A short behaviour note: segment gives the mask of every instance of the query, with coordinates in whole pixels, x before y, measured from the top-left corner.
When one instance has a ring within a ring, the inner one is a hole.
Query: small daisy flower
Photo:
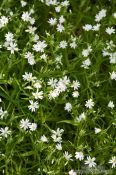
[[[30,73],[26,72],[25,73],[23,76],[23,80],[25,81],[32,82],[37,79],[35,78],[37,77],[33,77],[32,74],[33,73],[28,72]]]
[[[97,166],[96,165],[95,160],[96,158],[95,157],[91,158],[90,156],[86,158],[88,159],[85,161],[85,165],[89,165],[90,168],[93,167]]]
[[[109,108],[113,109],[115,106],[113,102],[114,101],[109,101],[108,106]]]
[[[87,25],[83,26],[83,28],[85,31],[89,31],[92,30],[92,25],[89,24],[85,24]]]
[[[116,80],[116,72],[112,71],[114,72],[110,73],[110,76],[112,80]]]
[[[64,156],[67,161],[68,161],[72,160],[70,161],[74,160],[72,158],[72,154],[68,154],[70,153],[67,151],[65,151]]]
[[[30,119],[24,119],[26,120],[22,119],[20,122],[20,128],[24,129],[25,130],[29,129],[29,127],[31,123],[29,120]]]
[[[72,107],[71,103],[67,102],[69,103],[66,103],[64,109],[69,112],[71,112],[72,108]]]
[[[112,168],[115,168],[116,166],[116,157],[114,156],[113,155],[112,159],[109,160],[109,163],[112,164]]]
[[[110,35],[114,33],[115,33],[115,29],[113,27],[109,27],[107,28],[106,29],[106,33],[108,33]]]
[[[97,134],[101,132],[101,129],[99,128],[95,128],[95,134]]]
[[[29,12],[23,12],[22,17],[21,15],[22,20],[27,22],[30,21],[30,17],[31,19],[30,14]]]
[[[39,108],[39,106],[37,100],[35,103],[33,100],[29,100],[30,104],[28,107],[30,111],[31,110],[33,112],[37,111],[35,110]]]
[[[9,127],[4,127],[6,128],[0,128],[0,133],[1,131],[0,136],[2,136],[6,138],[9,137],[7,136],[11,134],[11,130],[10,132]]]
[[[67,46],[67,42],[63,40],[63,41],[60,42],[59,47],[63,49],[65,49]]]
[[[73,170],[71,170],[67,173],[70,175],[77,175],[77,173]]]
[[[31,131],[35,131],[37,128],[37,124],[35,123],[31,123],[29,126],[29,127]]]
[[[2,106],[0,109],[0,119],[4,119],[4,116],[5,118],[8,113],[7,111],[3,111]]]
[[[56,148],[58,150],[62,150],[62,146],[61,143],[57,143]]]
[[[84,112],[80,114],[79,117],[78,117],[75,119],[79,122],[81,122],[81,121],[86,119],[86,116]]]
[[[57,19],[55,18],[50,18],[48,22],[51,26],[53,26],[57,24]]]
[[[44,52],[44,50],[47,46],[48,45],[44,42],[46,41],[38,41],[37,43],[33,45],[33,50],[37,52]]]
[[[46,136],[44,135],[43,134],[40,138],[40,141],[43,142],[48,142],[48,140]]]
[[[84,159],[84,155],[83,152],[75,152],[75,158],[80,160],[80,161]]]
[[[36,93],[32,92],[32,96],[33,95],[35,99],[39,99],[42,100],[43,98],[43,91],[37,92],[39,91],[35,92]]]
[[[72,95],[74,98],[78,98],[79,96],[79,92],[78,91],[74,91],[72,94]]]
[[[94,103],[92,99],[88,99],[90,100],[87,100],[85,105],[86,107],[87,108],[92,109],[92,108],[94,105]]]
[[[77,79],[76,81],[73,81],[71,87],[75,89],[73,90],[78,90],[79,86],[80,88],[80,83]]]
[[[57,28],[56,28],[59,33],[60,31],[60,33],[64,31],[65,28],[64,27],[62,24],[57,24]]]
[[[84,61],[82,63],[81,67],[86,68],[84,69],[88,69],[91,64],[91,62],[89,58]]]

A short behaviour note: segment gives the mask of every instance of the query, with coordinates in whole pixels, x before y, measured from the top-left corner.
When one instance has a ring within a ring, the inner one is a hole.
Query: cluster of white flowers
[[[35,22],[35,19],[30,16],[33,12],[33,10],[29,11],[31,12],[26,11],[25,13],[24,11],[21,17],[21,19],[25,22],[27,22],[31,24],[32,26]]]
[[[57,128],[56,132],[55,130],[52,130],[52,135],[51,136],[54,142],[61,143],[62,141],[62,135],[64,131],[63,129]]]
[[[20,128],[24,129],[26,132],[26,130],[35,131],[37,128],[37,124],[35,123],[31,123],[29,119],[27,117],[26,119],[22,119],[20,122]]]
[[[29,64],[32,65],[36,64],[36,62],[35,62],[33,53],[29,52],[26,52],[25,55],[26,60],[27,59]]]
[[[99,31],[101,25],[98,23],[97,24],[92,26],[91,24],[85,24],[83,27],[83,28],[85,31],[89,31],[93,30],[94,31]]]
[[[17,43],[15,39],[14,40],[14,35],[10,32],[8,32],[5,36],[5,40],[4,47],[8,48],[6,49],[8,50],[12,53],[10,54],[14,54],[14,52],[19,50],[17,46]]]

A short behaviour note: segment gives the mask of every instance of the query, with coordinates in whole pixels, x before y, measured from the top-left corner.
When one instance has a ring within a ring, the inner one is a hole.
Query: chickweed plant
[[[78,175],[115,174],[116,162],[116,142],[115,138],[116,116],[116,0],[23,0],[0,0],[0,175]]]

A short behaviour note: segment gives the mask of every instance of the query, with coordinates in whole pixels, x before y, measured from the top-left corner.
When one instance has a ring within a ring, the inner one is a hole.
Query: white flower
[[[44,135],[43,134],[40,138],[40,141],[44,142],[48,142],[48,140],[46,136]]]
[[[84,155],[83,152],[75,152],[75,158],[80,160],[80,161],[84,159]]]
[[[41,55],[40,58],[45,61],[47,61],[47,55],[45,53]]]
[[[0,133],[1,131],[0,136],[2,136],[6,138],[7,138],[7,136],[11,134],[11,132],[8,127],[4,127],[6,128],[0,128]]]
[[[79,122],[86,119],[86,116],[84,112],[80,114],[79,117],[78,117],[75,119]]]
[[[112,159],[109,160],[109,163],[112,164],[112,168],[115,168],[116,166],[116,157],[114,156],[113,155]]]
[[[22,119],[20,122],[20,127],[25,130],[27,130],[29,127],[31,123],[30,123],[29,119],[24,119],[26,120]]]
[[[71,103],[67,102],[69,103],[66,103],[64,109],[69,112],[71,112],[72,108],[72,107]]]
[[[101,25],[99,24],[97,24],[93,26],[92,30],[95,31],[99,31]]]
[[[113,17],[116,18],[116,11],[114,14],[113,12]]]
[[[33,95],[35,99],[43,99],[43,91],[37,92],[39,91],[35,92],[36,93],[32,92],[32,96]]]
[[[63,40],[63,41],[60,42],[59,47],[63,49],[65,49],[67,46],[67,42]]]
[[[88,108],[91,109],[94,105],[94,103],[92,99],[88,99],[90,100],[87,100],[85,105],[87,109]]]
[[[30,104],[28,107],[30,111],[31,110],[33,112],[37,111],[35,110],[39,108],[39,106],[37,100],[35,103],[33,100],[29,100]]]
[[[40,37],[36,34],[34,34],[33,39],[33,40],[35,43],[38,42],[39,38]]]
[[[37,128],[37,124],[35,123],[31,123],[29,126],[29,127],[31,131],[35,131]]]
[[[62,146],[61,143],[57,143],[56,148],[58,150],[62,150]]]
[[[108,33],[110,35],[114,33],[115,33],[115,29],[113,27],[109,27],[107,28],[106,29],[106,33]]]
[[[109,54],[110,58],[110,63],[115,64],[116,64],[116,52]]]
[[[10,32],[8,32],[5,36],[5,38],[8,43],[13,42],[14,38],[13,40],[14,37],[12,33]]]
[[[57,24],[57,19],[55,18],[50,18],[48,22],[51,26],[53,26]]]
[[[8,22],[9,18],[8,20],[8,17],[4,16],[1,16],[0,21],[0,28],[4,27]]]
[[[51,80],[50,78],[47,84],[53,88],[55,88],[57,84],[57,79],[55,79],[51,78]]]
[[[74,160],[72,158],[72,154],[69,154],[68,151],[65,151],[64,156],[67,161],[72,160],[70,161]]]
[[[36,78],[37,77],[33,77],[32,74],[33,73],[28,72],[30,73],[26,72],[25,71],[25,75],[23,75],[23,79],[24,81],[33,82]]]
[[[77,81],[73,81],[71,87],[75,89],[73,90],[78,90],[78,89],[80,86],[80,82],[76,80]]]
[[[112,71],[114,72],[110,73],[110,76],[112,80],[116,80],[116,72]]]
[[[41,82],[40,81],[36,81],[34,84],[34,86],[37,90],[38,89],[42,88]]]
[[[61,143],[62,141],[62,137],[61,139],[62,133],[65,131],[63,129],[57,128],[57,130],[56,131],[52,130],[52,136],[51,136],[54,142],[56,142]]]
[[[73,170],[71,170],[67,173],[70,175],[77,175],[77,173]]]
[[[95,17],[95,21],[98,22],[103,18],[106,16],[106,11],[107,10],[103,9],[100,11],[99,12]]]
[[[37,43],[33,45],[33,50],[35,50],[37,52],[44,52],[44,50],[47,46],[48,45],[44,42],[46,41],[38,41]]]
[[[59,33],[60,31],[60,33],[64,31],[64,26],[61,24],[57,24],[57,28],[56,28]]]
[[[65,22],[65,19],[62,15],[59,19],[59,23],[61,24]]]
[[[13,42],[15,43],[11,42],[10,41],[8,48],[7,46],[7,50],[8,50],[12,53],[10,54],[14,54],[14,51],[18,51],[19,50],[17,46],[17,43]]]
[[[56,131],[54,130],[52,130],[52,133],[58,136],[61,136],[63,134],[64,130],[59,128],[58,127]]]
[[[0,111],[0,118],[2,119],[9,113],[7,111],[3,111],[1,106]]]
[[[108,106],[109,108],[113,109],[115,106],[113,102],[114,101],[109,101]]]
[[[50,100],[53,99],[54,99],[59,96],[59,93],[57,89],[54,89],[53,91],[52,89],[48,95]]]
[[[57,6],[56,8],[55,6],[55,10],[58,14],[60,12],[61,8],[61,6]]]
[[[87,25],[83,26],[83,28],[85,31],[89,31],[92,30],[92,25],[89,24],[85,24]]]
[[[24,7],[27,5],[27,2],[26,2],[22,0],[21,2],[21,6]]]
[[[79,96],[79,92],[78,91],[74,91],[72,94],[72,95],[74,98],[78,98]]]
[[[101,129],[99,128],[95,128],[95,134],[97,134],[101,132]]]
[[[91,158],[90,156],[86,158],[88,159],[85,161],[85,164],[89,165],[90,168],[93,167],[97,166],[96,165],[96,163],[94,162],[96,158],[95,157]]]
[[[25,56],[25,57],[28,61],[28,62],[30,65],[34,65],[36,63],[34,59],[34,55],[30,52],[26,52],[24,56]]]
[[[23,12],[22,17],[21,17],[23,21],[27,21],[26,22],[30,21],[30,17],[31,19],[30,14],[29,12]]]
[[[28,26],[28,29],[24,30],[27,32],[33,35],[34,35],[35,32],[37,28],[32,26]]]
[[[81,67],[85,67],[83,68],[88,69],[91,64],[91,62],[89,58],[84,61],[82,63]]]
[[[70,43],[70,47],[74,49],[78,46],[77,45],[75,41],[74,41]]]
[[[88,48],[83,50],[82,53],[82,54],[84,57],[88,57],[88,56],[92,50],[91,47],[92,46],[88,46]]]
[[[61,2],[61,5],[65,7],[69,6],[70,5],[68,0],[64,0],[66,1]]]

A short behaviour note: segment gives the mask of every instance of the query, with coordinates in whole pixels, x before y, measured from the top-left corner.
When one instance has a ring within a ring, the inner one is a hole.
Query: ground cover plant
[[[78,175],[115,174],[116,160],[116,145],[115,138],[116,116],[116,35],[116,0],[28,0],[0,0],[0,175]]]

